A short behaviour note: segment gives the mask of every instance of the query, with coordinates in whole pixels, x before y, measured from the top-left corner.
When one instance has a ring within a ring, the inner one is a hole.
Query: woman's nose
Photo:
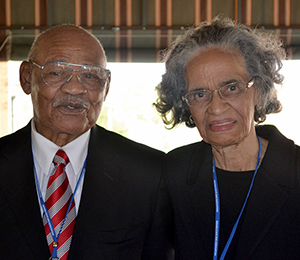
[[[216,115],[220,115],[228,109],[229,105],[227,101],[222,98],[217,90],[214,90],[212,93],[211,101],[208,108],[208,112],[213,114]]]

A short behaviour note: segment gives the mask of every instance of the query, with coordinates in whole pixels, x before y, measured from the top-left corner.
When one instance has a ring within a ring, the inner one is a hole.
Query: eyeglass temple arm
[[[43,66],[41,66],[33,61],[31,60],[29,60],[29,63],[31,63],[41,69],[43,69]]]

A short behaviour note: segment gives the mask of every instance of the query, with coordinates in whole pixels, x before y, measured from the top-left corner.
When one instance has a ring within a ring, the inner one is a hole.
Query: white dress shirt
[[[90,130],[86,132],[71,142],[66,145],[62,147],[57,146],[57,145],[38,133],[35,127],[33,118],[31,122],[32,136],[32,148],[34,163],[39,184],[43,199],[45,200],[47,185],[50,174],[54,166],[53,162],[54,155],[56,154],[57,150],[61,149],[65,151],[68,157],[70,162],[66,165],[66,172],[73,194],[83,167],[83,165],[87,155],[88,150],[88,146],[90,135]],[[84,178],[84,172],[74,197],[76,209],[76,214],[78,213]],[[41,212],[42,217],[43,215],[43,211],[39,199],[38,199],[40,206]]]

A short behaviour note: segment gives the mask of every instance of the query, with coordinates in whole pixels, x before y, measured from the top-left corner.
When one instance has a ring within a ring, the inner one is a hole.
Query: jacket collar
[[[7,161],[1,165],[1,172],[5,173],[4,177],[1,180],[1,185],[7,200],[10,204],[11,210],[14,214],[15,222],[21,235],[24,239],[24,243],[27,243],[27,248],[31,249],[32,255],[35,255],[35,259],[45,259],[49,258],[49,252],[39,208],[33,170],[33,162],[31,148],[31,138],[30,124],[7,138],[14,138],[9,140],[10,144],[14,141],[14,145],[7,146],[6,151]]]
[[[239,224],[240,234],[236,255],[240,259],[246,259],[246,255],[250,255],[255,249],[270,227],[275,220],[275,218],[282,208],[288,197],[289,190],[293,185],[294,168],[296,155],[294,143],[286,138],[273,126],[261,126],[256,128],[258,135],[268,140],[269,144],[264,158],[257,174],[251,194],[248,200],[246,208],[243,215],[243,221]],[[196,222],[204,244],[207,250],[212,253],[213,249],[215,217],[214,194],[212,172],[212,152],[210,146],[202,141],[193,155],[190,165],[187,181],[189,195],[195,215]],[[249,248],[249,245],[253,245],[247,253],[244,248]],[[245,254],[243,257],[238,254]]]

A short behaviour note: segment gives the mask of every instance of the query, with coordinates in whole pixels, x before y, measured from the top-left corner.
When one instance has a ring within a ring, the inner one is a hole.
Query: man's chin
[[[86,124],[83,124],[82,120],[81,122],[75,123],[74,122],[70,123],[69,124],[64,122],[64,123],[57,125],[56,128],[58,133],[64,133],[66,134],[79,136],[80,135],[87,131],[90,127]]]

